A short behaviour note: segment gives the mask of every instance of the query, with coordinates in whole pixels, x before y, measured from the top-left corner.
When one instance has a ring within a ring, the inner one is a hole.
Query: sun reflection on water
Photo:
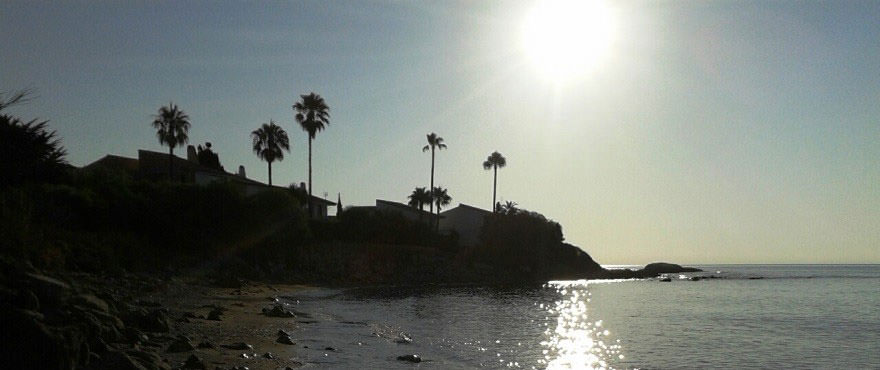
[[[623,359],[619,340],[611,341],[609,337],[611,333],[609,329],[603,327],[602,320],[590,317],[588,304],[591,298],[589,287],[590,281],[580,280],[581,281],[549,282],[547,287],[556,290],[560,297],[554,304],[543,307],[551,317],[555,315],[557,319],[556,328],[546,328],[544,335],[545,339],[542,343],[544,357],[537,362],[548,369],[608,369],[612,368],[609,362],[613,359]]]

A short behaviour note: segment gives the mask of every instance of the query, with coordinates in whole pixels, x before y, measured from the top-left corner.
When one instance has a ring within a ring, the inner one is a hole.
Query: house
[[[440,232],[450,233],[455,230],[459,237],[459,244],[463,246],[476,246],[480,241],[480,234],[486,218],[492,214],[492,212],[461,203],[456,207],[440,213],[439,228]]]
[[[385,200],[376,199],[375,206],[353,206],[345,208],[350,209],[365,210],[371,212],[381,212],[398,213],[408,220],[415,221],[427,221],[437,217],[429,212],[402,203]]]
[[[240,166],[237,174],[228,173],[221,167],[217,168],[205,166],[199,163],[195,148],[191,144],[187,149],[187,160],[173,155],[172,178],[184,183],[193,183],[199,185],[205,185],[216,182],[229,182],[237,184],[243,187],[245,195],[250,196],[269,189],[289,189],[281,186],[271,186],[246,177],[244,167]],[[169,154],[146,150],[138,150],[138,159],[112,155],[108,155],[85,166],[81,169],[85,170],[104,168],[126,172],[137,178],[150,181],[167,180],[169,172]],[[313,214],[311,218],[327,218],[328,208],[336,203],[320,198],[311,196]],[[304,204],[304,208],[308,209],[307,204]],[[305,188],[303,183],[300,188]],[[291,186],[296,190],[296,186]]]
[[[414,221],[430,220],[434,217],[436,217],[429,212],[401,203],[390,201],[377,199],[375,207],[377,211],[384,212],[398,212],[405,218]]]

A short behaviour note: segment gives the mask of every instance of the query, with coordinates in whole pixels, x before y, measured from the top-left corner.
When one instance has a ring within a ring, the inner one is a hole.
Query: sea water
[[[340,368],[470,368],[575,369],[609,368],[630,369],[774,368],[880,369],[880,265],[703,265],[704,273],[670,274],[671,283],[655,279],[607,281],[561,281],[518,288],[451,287],[327,289],[304,290],[284,299],[292,308],[301,313],[296,334],[299,344],[284,355],[315,367]],[[396,360],[397,356],[417,353],[424,361],[417,365]],[[705,277],[692,282],[694,276]]]

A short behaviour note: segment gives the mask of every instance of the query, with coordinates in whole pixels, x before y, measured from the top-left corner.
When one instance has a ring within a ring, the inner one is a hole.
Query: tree
[[[312,142],[318,132],[323,130],[329,123],[329,108],[322,97],[313,92],[307,95],[301,95],[302,100],[294,104],[293,108],[296,113],[295,118],[305,132],[306,130],[309,134],[308,149],[308,191],[309,197],[308,206],[310,218],[313,214],[313,207],[311,199],[312,195]]]
[[[496,203],[497,179],[497,169],[502,168],[506,166],[506,160],[497,150],[488,156],[487,160],[483,162],[483,168],[486,170],[494,169],[493,190],[493,199],[492,204],[495,205]],[[495,212],[495,207],[493,207],[493,212]]]
[[[14,93],[7,97],[0,93],[0,186],[14,185],[30,181],[52,181],[61,177],[64,173],[67,163],[65,159],[66,153],[55,131],[51,130],[47,127],[48,121],[38,121],[34,119],[24,123],[20,118],[1,112],[10,106],[23,103],[29,101],[29,90]]]
[[[159,107],[158,114],[154,116],[154,120],[151,125],[157,129],[157,137],[160,144],[169,146],[169,179],[173,179],[173,151],[175,147],[182,146],[188,142],[188,131],[191,125],[189,120],[189,116],[179,109],[178,106],[170,102],[168,106]]]
[[[409,201],[408,203],[409,205],[422,211],[424,205],[432,203],[431,193],[427,191],[425,187],[416,187],[413,191],[408,197]]]
[[[253,150],[258,157],[268,163],[268,182],[271,187],[272,184],[272,163],[275,161],[282,161],[284,157],[283,152],[285,150],[289,151],[290,149],[288,136],[285,130],[270,120],[269,123],[263,123],[261,127],[255,130],[251,133]]]
[[[512,215],[516,214],[519,210],[517,207],[517,203],[512,201],[507,201],[503,204],[500,202],[496,203],[496,212],[501,214]]]
[[[447,147],[442,137],[437,136],[437,134],[432,132],[432,133],[426,135],[427,137],[428,144],[422,148],[423,152],[424,152],[430,149],[431,151],[431,178],[430,183],[431,199],[436,199],[433,194],[434,188],[434,179],[435,149],[439,149],[441,150]],[[430,210],[433,215],[433,201],[430,204]]]
[[[437,214],[439,215],[443,205],[444,206],[449,205],[452,199],[447,193],[447,189],[440,187],[433,188],[432,196],[433,202],[437,207]],[[437,217],[437,226],[439,229],[439,217]]]

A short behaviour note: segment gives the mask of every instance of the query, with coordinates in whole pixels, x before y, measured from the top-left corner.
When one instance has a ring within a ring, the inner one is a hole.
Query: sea
[[[705,272],[668,275],[670,282],[659,279],[555,281],[512,288],[467,287],[381,287],[338,289],[312,288],[282,297],[298,314],[295,333],[298,345],[285,355],[304,363],[306,367],[352,369],[469,369],[478,368],[501,369],[880,369],[880,265],[695,265]],[[398,360],[398,356],[419,355],[421,363]]]

